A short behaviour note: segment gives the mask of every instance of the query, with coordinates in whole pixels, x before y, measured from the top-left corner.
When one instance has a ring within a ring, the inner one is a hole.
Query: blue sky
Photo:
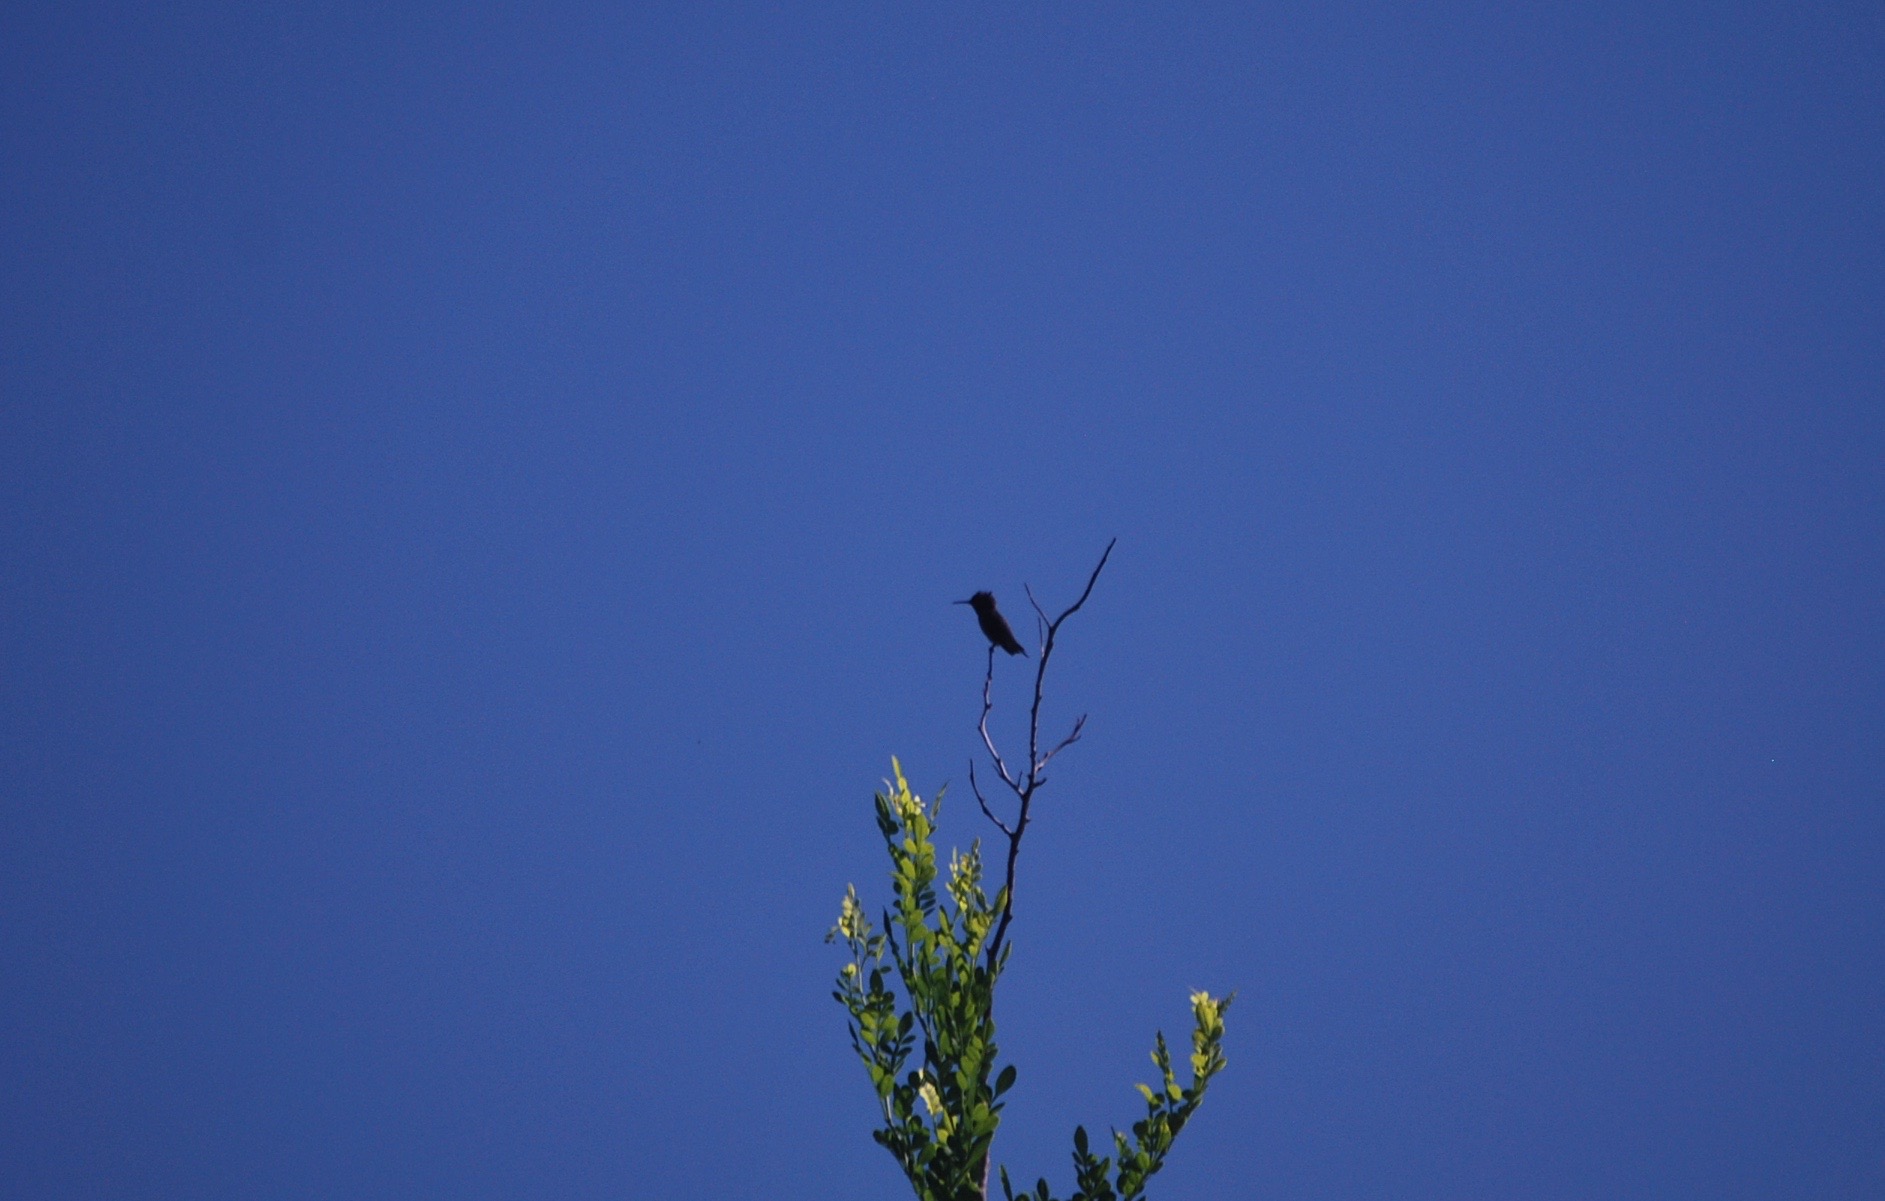
[[[997,1158],[1066,1188],[1069,1131],[1132,1121],[1153,1030],[1182,1031],[1189,989],[1235,990],[1226,1071],[1157,1183],[1156,1198],[1878,1197],[1885,1177],[1885,19],[1876,5],[159,6],[19,4],[0,20],[0,872],[0,1192],[21,1197],[884,1198],[901,1188],[828,988],[839,957],[820,941],[847,883],[886,898],[869,797],[896,754],[923,793],[952,780],[945,839],[988,835],[966,794],[984,646],[960,596],[1070,601],[1110,537],[1119,549],[1055,659],[1048,722],[1091,714],[1085,740],[1059,761],[1026,847],[1000,1031],[1019,1074]],[[1012,737],[1024,675],[999,664],[997,730]]]

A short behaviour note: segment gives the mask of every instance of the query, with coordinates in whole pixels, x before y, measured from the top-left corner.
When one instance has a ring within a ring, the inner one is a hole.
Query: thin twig
[[[1014,832],[993,813],[985,798],[979,789],[979,785],[975,777],[973,759],[969,766],[969,772],[972,791],[982,811],[988,818],[1005,835],[1012,837]]]
[[[1030,586],[1024,583],[1024,590],[1037,617],[1037,630],[1043,638],[1045,629],[1049,620],[1045,612],[1033,594]]]
[[[1041,757],[1036,765],[1036,771],[1043,769],[1050,760],[1061,751],[1078,741],[1087,715],[1082,714],[1076,721],[1070,734],[1060,743]]]
[[[988,664],[984,683],[982,712],[978,727],[987,750],[1006,785],[1020,796],[1022,787],[1013,777],[995,746],[988,728],[988,718],[992,710],[992,684],[995,647],[991,642],[988,653]]]

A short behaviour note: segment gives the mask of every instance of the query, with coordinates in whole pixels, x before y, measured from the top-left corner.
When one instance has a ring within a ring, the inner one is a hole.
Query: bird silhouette
[[[1001,649],[1012,655],[1021,655],[1025,657],[1027,653],[1015,637],[1007,622],[997,609],[995,599],[989,591],[978,591],[971,598],[951,603],[970,605],[975,611],[980,628],[992,645]]]

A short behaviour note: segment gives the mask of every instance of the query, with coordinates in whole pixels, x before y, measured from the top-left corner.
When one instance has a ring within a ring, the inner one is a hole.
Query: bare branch
[[[1053,757],[1079,740],[1086,720],[1084,713],[1076,721],[1069,735],[1044,754],[1040,754],[1039,731],[1045,676],[1060,626],[1085,605],[1117,541],[1110,540],[1077,600],[1051,621],[1028,585],[1023,587],[1037,618],[1037,634],[1040,639],[1028,725],[1027,761],[1030,767],[1024,779],[1017,780],[999,753],[987,726],[992,705],[994,646],[990,647],[983,691],[983,707],[978,727],[986,749],[1004,781],[1020,802],[1016,821],[1011,827],[996,818],[976,786],[971,764],[971,782],[984,813],[1008,839],[1004,883],[1000,896],[1001,912],[987,950],[988,963],[994,964],[1001,951],[1012,916],[1015,878],[1020,845],[1030,821],[1033,796],[1047,782],[1043,770]]]
[[[1092,573],[1086,586],[1078,600],[1060,615],[1053,623],[1055,627],[1079,610],[1090,596],[1100,573],[1103,569],[1117,541],[1116,537],[1110,541],[1099,562]]]
[[[1036,616],[1037,628],[1037,647],[1045,647],[1049,630],[1049,619],[1032,592],[1031,587],[1024,582],[1024,590]]]
[[[969,773],[972,792],[985,816],[1005,835],[1012,838],[1013,832],[1010,827],[994,814],[980,790],[975,776],[974,763],[972,758],[969,765]]]
[[[988,664],[984,684],[982,713],[978,727],[987,750],[1005,784],[1018,795],[1022,795],[1022,785],[1016,781],[996,748],[988,729],[988,719],[992,709],[992,684],[995,647],[991,644],[988,653]]]
[[[1043,755],[1035,765],[1036,773],[1044,768],[1050,759],[1079,740],[1087,716],[1083,713],[1076,721],[1070,734],[1060,743]]]

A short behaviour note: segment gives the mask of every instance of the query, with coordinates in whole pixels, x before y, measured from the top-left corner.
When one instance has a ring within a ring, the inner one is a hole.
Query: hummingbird
[[[992,645],[1005,651],[1009,654],[1026,656],[1026,652],[1015,637],[1007,622],[997,609],[994,596],[988,591],[978,591],[970,599],[951,602],[970,605],[975,611],[980,628]]]

